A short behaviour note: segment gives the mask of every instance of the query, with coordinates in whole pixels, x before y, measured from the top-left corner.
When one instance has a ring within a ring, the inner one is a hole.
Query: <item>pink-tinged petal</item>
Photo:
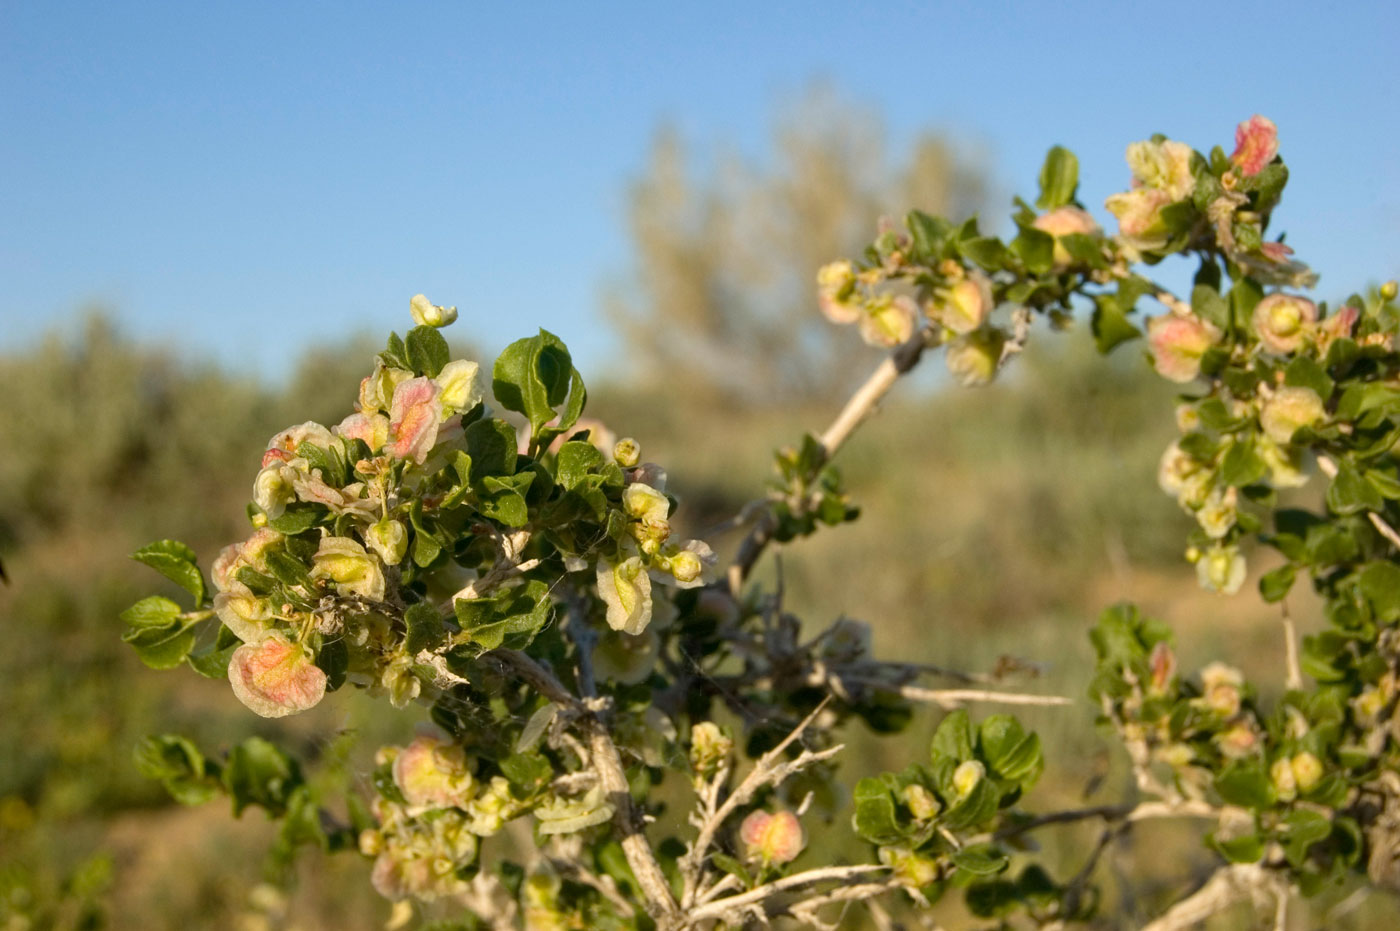
[[[1282,355],[1293,352],[1300,348],[1310,335],[1317,316],[1316,304],[1304,298],[1279,292],[1266,296],[1256,306],[1252,316],[1252,323],[1261,344],[1270,352]]]
[[[356,413],[346,417],[338,426],[334,428],[334,432],[347,439],[359,439],[366,443],[372,452],[378,452],[387,440],[389,432],[389,419],[381,414]]]
[[[1164,693],[1176,672],[1176,660],[1173,652],[1168,644],[1164,641],[1156,644],[1150,656],[1151,684],[1152,691],[1159,694]]]
[[[759,811],[751,813],[741,825],[741,838],[752,855],[770,864],[784,864],[796,858],[805,846],[805,833],[797,817],[790,811],[782,810],[772,815]]]
[[[318,704],[324,696],[327,680],[325,673],[313,663],[302,646],[291,643],[281,632],[273,632],[259,642],[238,647],[231,658],[228,673],[229,681],[237,698],[257,714],[271,718],[280,717],[304,711]]]
[[[1200,373],[1201,357],[1213,345],[1220,334],[1214,326],[1192,315],[1167,314],[1148,320],[1148,340],[1156,371],[1165,378],[1180,384],[1194,380]]]
[[[422,464],[436,441],[440,419],[441,407],[438,397],[441,389],[432,379],[420,376],[401,383],[394,390],[390,416],[389,442],[385,449],[392,456]]]
[[[430,737],[419,737],[399,752],[393,763],[392,772],[396,784],[410,805],[438,808],[466,807],[471,795],[473,781],[461,747]]]
[[[305,441],[327,449],[334,439],[330,431],[319,423],[308,421],[281,431],[269,440],[263,459],[263,468],[277,460],[287,461],[294,457],[298,446]]]
[[[1239,166],[1243,175],[1249,177],[1257,174],[1276,157],[1278,150],[1277,127],[1270,119],[1256,115],[1236,126],[1236,148],[1230,160]]]

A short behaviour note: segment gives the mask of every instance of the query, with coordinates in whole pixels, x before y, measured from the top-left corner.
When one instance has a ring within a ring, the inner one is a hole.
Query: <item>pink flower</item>
[[[425,735],[416,739],[397,754],[392,767],[393,778],[408,804],[433,808],[465,807],[471,794],[473,781],[461,747]]]
[[[327,683],[326,674],[312,662],[302,645],[291,643],[282,633],[274,631],[260,641],[239,647],[232,655],[227,675],[237,698],[257,714],[271,718],[280,717],[304,711],[318,704],[324,695]]]
[[[761,810],[750,813],[741,824],[740,835],[751,856],[760,859],[766,864],[784,864],[796,858],[805,845],[805,834],[799,820],[791,811],[783,810],[771,815]]]
[[[1309,334],[1317,316],[1317,309],[1311,300],[1278,292],[1263,298],[1256,306],[1252,316],[1252,323],[1261,343],[1268,351],[1278,354],[1287,354],[1300,348]]]
[[[275,461],[289,461],[295,457],[297,448],[304,441],[323,448],[328,448],[334,439],[330,431],[319,423],[309,421],[286,429],[271,437],[262,461],[264,469]]]
[[[1271,120],[1257,114],[1238,125],[1236,131],[1236,148],[1230,160],[1240,167],[1242,174],[1246,177],[1255,176],[1276,157],[1278,149],[1277,128]]]
[[[1184,383],[1194,380],[1200,373],[1201,358],[1220,336],[1219,329],[1191,314],[1164,314],[1148,321],[1148,339],[1156,371],[1171,382]]]
[[[382,414],[355,413],[346,417],[337,427],[333,428],[334,432],[347,439],[358,439],[364,441],[372,452],[378,452],[387,440],[389,432],[389,419]]]
[[[1053,249],[1053,263],[1056,268],[1064,269],[1072,264],[1072,258],[1065,246],[1060,242],[1060,237],[1072,234],[1089,235],[1097,235],[1101,233],[1100,227],[1086,211],[1074,206],[1063,206],[1039,216],[1034,220],[1032,226],[1055,237]]]
[[[1350,305],[1344,305],[1316,326],[1316,331],[1318,351],[1325,354],[1332,342],[1344,338],[1351,338],[1360,314],[1358,308]]]
[[[436,442],[440,420],[441,406],[438,398],[441,388],[431,379],[420,376],[403,382],[394,389],[390,415],[389,442],[385,448],[392,457],[411,460],[421,465]]]

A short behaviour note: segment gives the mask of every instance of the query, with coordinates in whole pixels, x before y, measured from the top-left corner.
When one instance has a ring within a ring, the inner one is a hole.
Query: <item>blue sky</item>
[[[1315,3],[833,4],[538,4],[80,3],[0,1],[0,352],[16,351],[91,302],[106,304],[128,334],[180,346],[275,378],[308,342],[405,325],[408,299],[416,291],[461,308],[464,332],[491,349],[544,325],[569,341],[586,372],[603,364],[617,344],[597,310],[602,283],[626,272],[625,188],[642,168],[656,126],[667,120],[700,147],[727,142],[760,159],[773,112],[818,78],[883,115],[896,144],[932,127],[983,146],[1000,191],[1031,193],[1042,154],[1054,142],[1076,149],[1083,163],[1082,198],[1102,216],[1102,198],[1127,182],[1123,145],[1159,130],[1201,148],[1231,146],[1234,123],[1258,111],[1275,119],[1294,180],[1275,226],[1321,274],[1324,298],[1400,274],[1400,132],[1392,97],[1400,78],[1400,5],[1376,3],[1325,12]]]

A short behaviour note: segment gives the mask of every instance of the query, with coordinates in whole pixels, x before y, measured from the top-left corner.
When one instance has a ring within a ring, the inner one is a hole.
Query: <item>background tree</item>
[[[628,356],[645,383],[684,387],[682,394],[705,403],[833,400],[848,388],[867,360],[839,350],[839,340],[812,310],[811,282],[817,269],[834,256],[858,253],[881,217],[901,215],[908,205],[961,220],[986,203],[987,179],[971,158],[942,135],[922,133],[906,152],[893,156],[879,115],[817,87],[775,119],[771,136],[772,161],[765,163],[730,152],[695,152],[673,128],[658,131],[645,173],[632,185],[629,197],[629,228],[636,256],[629,282],[609,292],[605,307],[624,337]]]

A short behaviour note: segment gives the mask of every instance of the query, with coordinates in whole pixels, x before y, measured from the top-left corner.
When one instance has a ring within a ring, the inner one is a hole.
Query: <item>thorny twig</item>
[[[787,748],[799,738],[825,708],[829,699],[825,699],[777,745],[759,758],[750,772],[725,801],[714,808],[704,817],[692,846],[682,858],[680,865],[685,881],[681,900],[683,908],[689,909],[702,891],[701,884],[705,861],[716,834],[726,819],[738,808],[748,802],[756,792],[767,785],[777,785],[793,774],[817,762],[830,758],[844,748],[840,745],[818,752],[804,750],[795,760],[783,761],[782,757]],[[717,787],[710,791],[718,793]]]

